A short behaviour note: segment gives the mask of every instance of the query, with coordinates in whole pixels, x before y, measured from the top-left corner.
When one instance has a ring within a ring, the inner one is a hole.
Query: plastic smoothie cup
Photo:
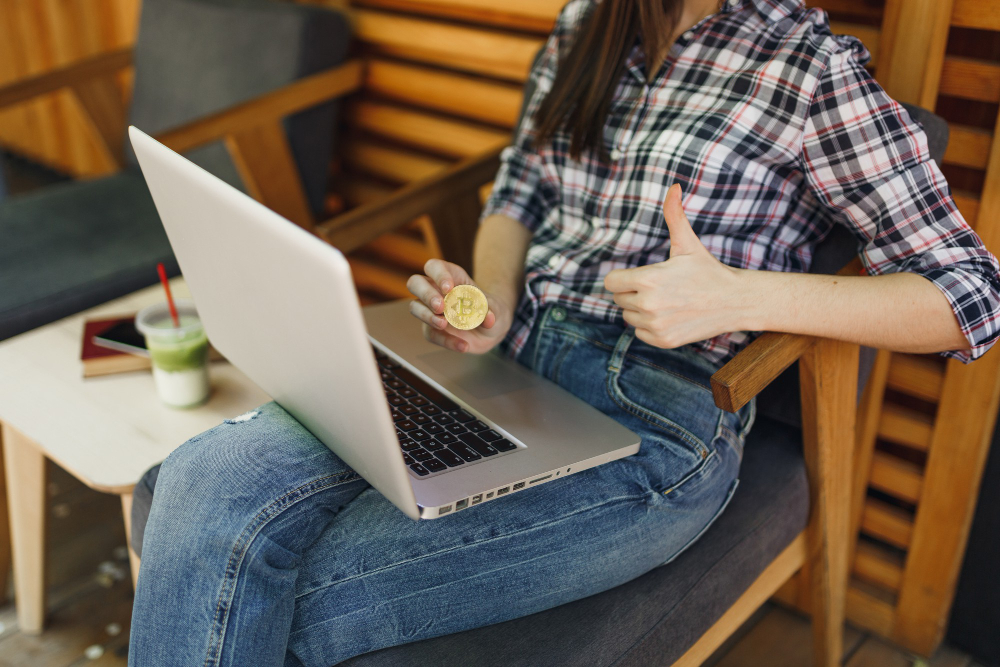
[[[159,396],[166,405],[179,408],[194,407],[206,401],[210,392],[208,372],[208,340],[196,309],[192,301],[177,299],[176,304],[180,326],[175,328],[167,303],[155,304],[140,311],[136,317],[136,327],[145,337],[152,363],[154,382]]]

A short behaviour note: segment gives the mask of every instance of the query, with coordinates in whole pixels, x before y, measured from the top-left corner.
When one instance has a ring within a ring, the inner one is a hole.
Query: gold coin
[[[488,311],[488,303],[485,294],[475,286],[464,284],[454,287],[444,298],[444,316],[451,325],[457,329],[464,330],[474,329],[482,324]]]

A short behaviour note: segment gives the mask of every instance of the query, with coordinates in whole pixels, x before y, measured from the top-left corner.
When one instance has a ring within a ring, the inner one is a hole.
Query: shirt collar
[[[734,11],[745,6],[749,6],[756,10],[768,23],[775,23],[804,9],[805,5],[803,0],[724,0],[724,11]]]

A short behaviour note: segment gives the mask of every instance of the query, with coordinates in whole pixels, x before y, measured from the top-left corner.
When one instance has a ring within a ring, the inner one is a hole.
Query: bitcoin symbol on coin
[[[444,316],[451,325],[457,329],[464,330],[471,330],[481,325],[488,311],[488,304],[485,294],[475,286],[462,284],[464,285],[456,285],[444,298]]]

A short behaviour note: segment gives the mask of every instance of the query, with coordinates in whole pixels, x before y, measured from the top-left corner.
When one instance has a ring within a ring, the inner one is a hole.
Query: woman
[[[577,394],[642,436],[639,454],[436,521],[410,522],[276,405],[264,406],[253,419],[233,420],[181,446],[162,466],[146,533],[133,621],[130,665],[331,665],[356,654],[526,615],[616,586],[674,558],[699,536],[724,508],[735,486],[753,406],[731,415],[715,408],[708,387],[709,376],[749,340],[751,331],[774,330],[830,337],[906,352],[939,352],[967,361],[982,355],[998,338],[998,263],[960,217],[939,169],[930,161],[924,134],[862,69],[868,54],[856,40],[831,35],[825,15],[788,0],[574,0],[567,5],[530,76],[536,87],[513,145],[507,149],[479,232],[475,255],[476,282],[489,296],[490,312],[481,328],[466,333],[450,328],[442,317],[442,296],[456,284],[473,282],[462,267],[435,260],[410,281],[414,312],[431,342],[474,355],[497,348]],[[835,224],[846,225],[863,245],[864,277],[805,276],[815,246]]]

